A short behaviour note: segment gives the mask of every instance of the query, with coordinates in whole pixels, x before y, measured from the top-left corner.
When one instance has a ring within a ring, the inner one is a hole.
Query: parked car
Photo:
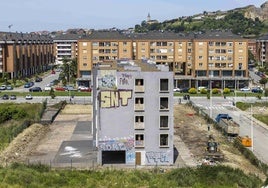
[[[75,86],[65,86],[64,89],[65,87],[65,91],[74,91],[77,90],[73,87]]]
[[[176,92],[181,92],[181,89],[179,88],[174,88],[173,91]]]
[[[183,93],[188,93],[189,92],[189,88],[182,88],[180,92]]]
[[[39,87],[33,87],[29,89],[29,92],[42,92],[42,89]]]
[[[0,88],[0,90],[6,90],[6,85],[1,85]]]
[[[6,90],[13,90],[13,87],[11,85],[7,85],[6,88]]]
[[[27,94],[25,97],[26,100],[32,100],[33,98],[31,94]]]
[[[6,94],[5,93],[2,97],[3,100],[8,100],[9,98],[10,97]]]
[[[44,91],[51,91],[52,87],[47,85],[46,87],[45,85]]]
[[[16,95],[12,94],[14,95],[10,95],[10,100],[16,100]]]
[[[91,88],[84,86],[79,86],[78,89],[79,91],[84,92],[82,91],[87,92],[91,92]]]
[[[255,87],[250,90],[254,93],[262,93],[263,91],[264,90],[260,87]]]
[[[65,91],[65,88],[63,87],[55,87],[55,90],[58,91]]]
[[[30,88],[32,86],[30,82],[28,82],[24,84],[24,88]]]
[[[252,90],[248,87],[244,87],[239,89],[241,90],[239,91],[248,91]]]
[[[38,77],[36,77],[35,82],[41,82],[42,80],[42,78]]]

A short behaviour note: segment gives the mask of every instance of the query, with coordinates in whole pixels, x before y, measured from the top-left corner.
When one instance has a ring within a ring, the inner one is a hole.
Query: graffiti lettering
[[[146,154],[147,162],[150,163],[156,164],[157,163],[167,163],[169,162],[168,153],[162,152],[146,152]]]
[[[129,80],[132,79],[132,75],[124,73],[121,75],[123,77],[119,79],[119,84],[122,85],[129,85]]]
[[[104,108],[119,107],[120,104],[119,103],[121,100],[121,106],[127,106],[128,104],[128,99],[131,99],[132,97],[132,91],[130,90],[118,90],[116,91],[100,91],[101,101],[101,107]]]
[[[129,151],[133,149],[134,147],[134,138],[128,138],[130,139],[113,140],[99,141],[99,148],[100,150],[109,151],[117,151],[122,150]]]

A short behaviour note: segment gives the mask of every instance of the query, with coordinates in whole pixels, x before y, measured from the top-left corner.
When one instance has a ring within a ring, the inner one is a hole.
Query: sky
[[[115,27],[121,29],[126,29],[131,27],[135,27],[136,24],[141,24],[142,21],[147,19],[148,12],[151,16],[151,19],[155,19],[161,22],[183,16],[189,16],[207,11],[228,10],[249,5],[254,5],[259,8],[266,0],[2,0],[1,3],[0,26],[0,31],[22,32],[45,31],[51,31],[66,30],[72,28],[95,29],[107,29]]]

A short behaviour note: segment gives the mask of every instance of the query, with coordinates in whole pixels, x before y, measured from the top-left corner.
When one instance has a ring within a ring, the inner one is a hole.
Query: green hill
[[[231,30],[235,33],[246,37],[249,36],[253,37],[257,37],[267,32],[268,28],[268,20],[261,20],[257,17],[254,19],[248,18],[244,16],[247,11],[248,13],[248,6],[243,8],[238,8],[233,10],[225,11],[207,12],[205,11],[201,14],[185,17],[181,17],[174,19],[161,22],[148,23],[144,21],[139,25],[135,25],[135,32],[143,32],[157,30],[162,30],[178,32],[185,32],[211,30]]]

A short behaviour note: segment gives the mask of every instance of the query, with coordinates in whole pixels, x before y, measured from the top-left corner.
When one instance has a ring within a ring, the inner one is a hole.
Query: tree
[[[63,81],[64,79],[68,81],[69,83],[73,83],[74,85],[77,75],[77,58],[72,59],[64,58],[63,57],[63,61],[62,70],[63,68],[62,75],[63,73],[62,78]]]
[[[265,90],[265,86],[268,80],[266,79],[268,78],[261,78],[259,81],[259,83],[263,85],[263,86]]]

